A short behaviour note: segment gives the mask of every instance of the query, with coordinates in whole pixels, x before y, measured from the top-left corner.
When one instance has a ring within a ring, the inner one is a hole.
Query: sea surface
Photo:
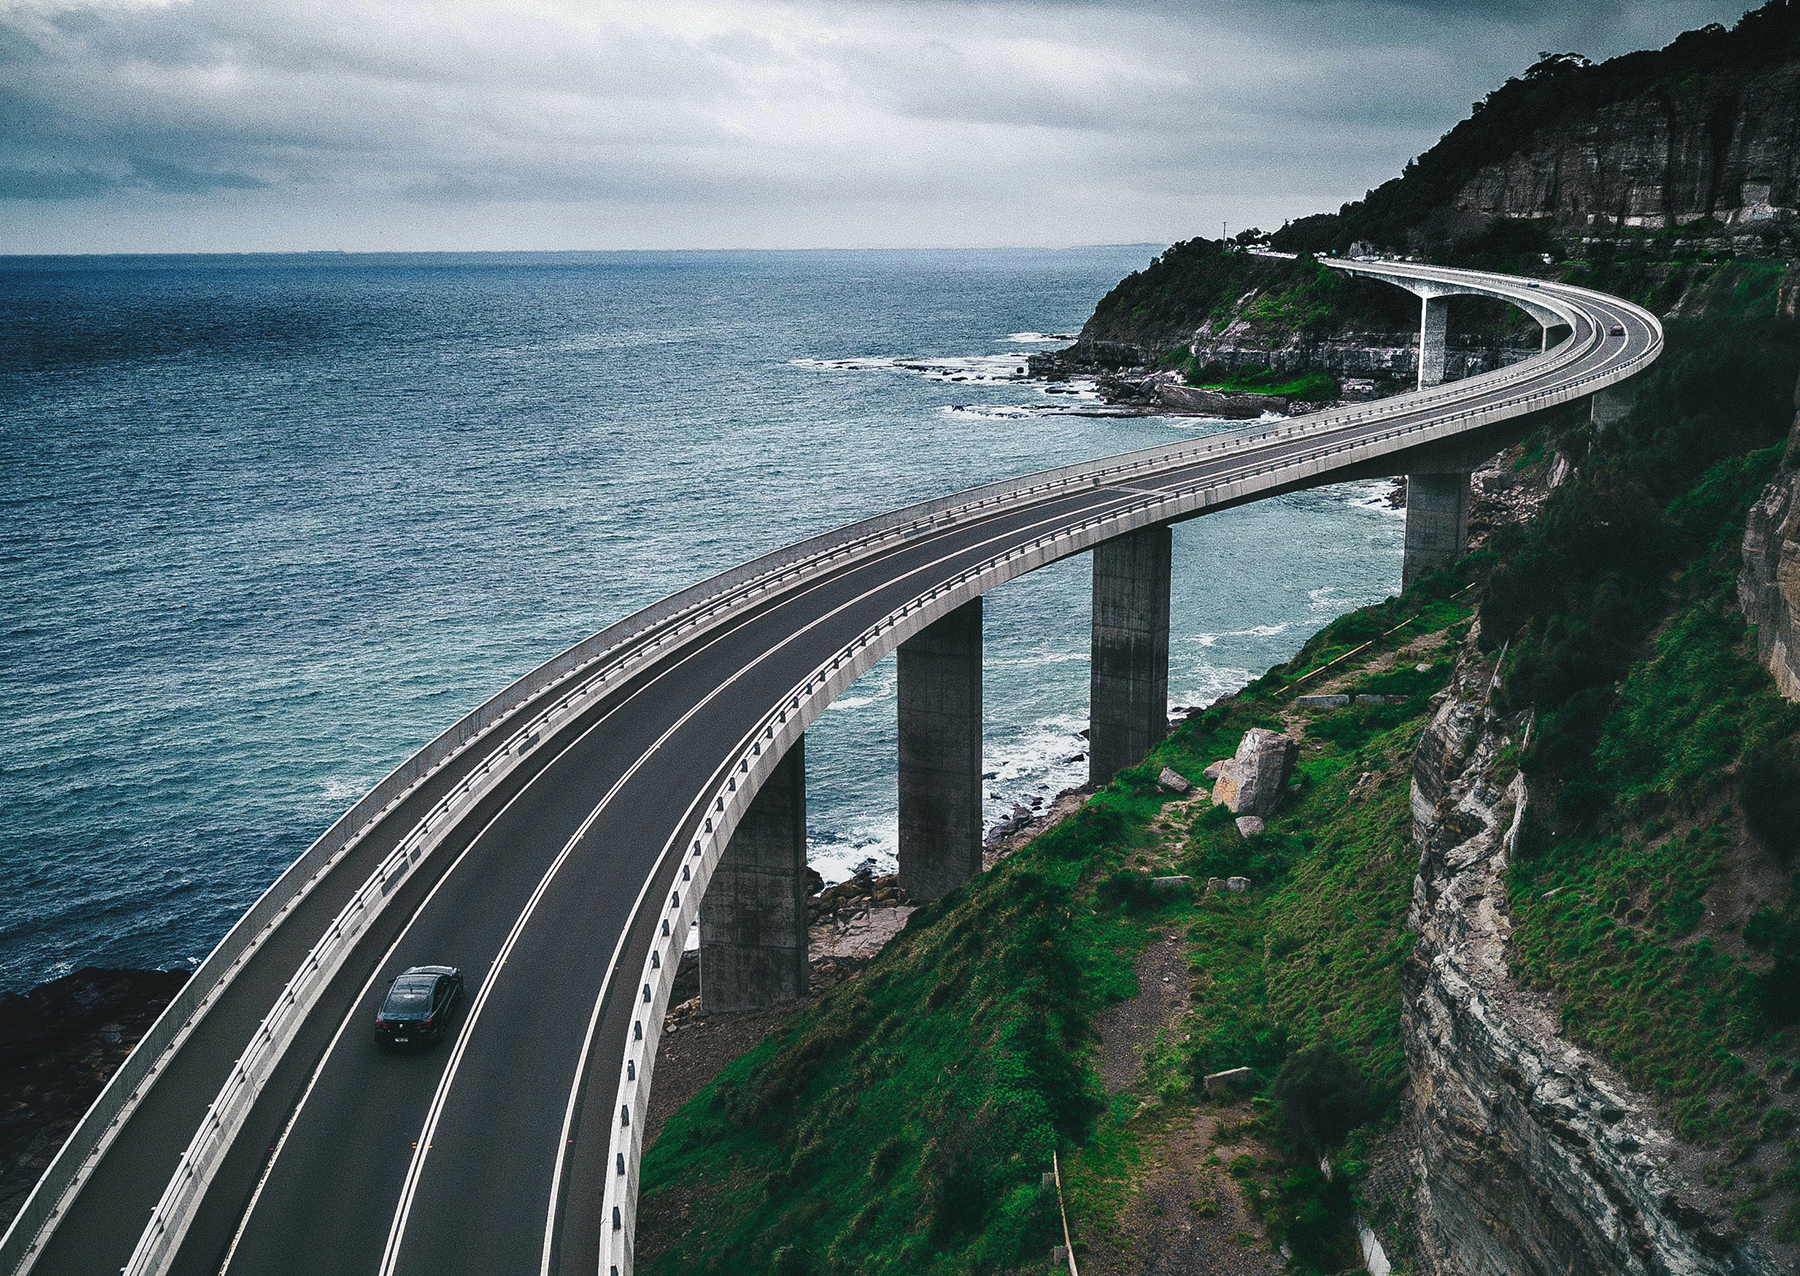
[[[0,258],[0,990],[17,990],[85,964],[173,966],[201,959],[244,908],[356,798],[468,708],[553,654],[645,603],[750,556],[894,505],[1044,467],[1229,427],[1216,421],[1088,416],[1097,400],[1020,378],[1026,354],[1066,341],[1112,284],[1156,253],[1144,245],[1048,251]],[[1403,524],[1366,482],[1274,499],[1176,528],[1170,695],[1181,706],[1208,703],[1290,654],[1327,619],[1397,589]],[[1084,780],[1089,564],[1083,557],[1039,571],[988,595],[984,707],[989,819]],[[812,729],[808,745],[810,855],[828,881],[893,860],[896,820],[893,659],[852,687]]]

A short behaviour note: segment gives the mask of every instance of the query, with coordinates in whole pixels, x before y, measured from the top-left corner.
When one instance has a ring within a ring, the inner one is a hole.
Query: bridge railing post
[[[751,802],[715,868],[699,910],[701,999],[708,1012],[759,1009],[799,999],[809,987],[807,915],[805,753],[803,736],[793,744]]]
[[[1090,687],[1089,777],[1092,784],[1105,784],[1118,770],[1138,764],[1167,733],[1169,612],[1172,535],[1167,524],[1144,528],[1098,545],[1093,552],[1093,606]]]
[[[982,843],[982,600],[976,596],[900,645],[897,653],[899,834],[898,858],[901,886],[914,900],[938,900],[981,871]]]

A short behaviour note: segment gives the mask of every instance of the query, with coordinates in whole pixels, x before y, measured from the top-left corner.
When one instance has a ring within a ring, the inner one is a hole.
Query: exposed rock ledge
[[[1790,700],[1800,700],[1800,498],[1800,415],[1797,415],[1780,471],[1748,515],[1743,550],[1744,563],[1739,584],[1740,604],[1747,620],[1756,626],[1760,659],[1769,667],[1780,692]],[[1800,409],[1800,384],[1795,385],[1795,406]]]
[[[1530,731],[1528,718],[1498,716],[1488,706],[1496,665],[1477,654],[1472,635],[1414,759],[1413,819],[1420,864],[1409,921],[1419,938],[1405,969],[1404,1032],[1416,1125],[1422,1270],[1453,1276],[1775,1276],[1775,1262],[1732,1233],[1722,1209],[1677,1166],[1683,1148],[1659,1125],[1651,1101],[1560,1035],[1553,1003],[1516,987],[1505,964],[1511,925],[1502,875],[1515,846],[1528,798],[1524,781],[1498,760],[1507,743]]]

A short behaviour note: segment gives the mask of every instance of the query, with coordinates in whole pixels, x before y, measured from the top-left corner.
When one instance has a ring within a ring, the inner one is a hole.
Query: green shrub
[[[1800,845],[1800,751],[1792,740],[1757,750],[1740,769],[1738,781],[1739,799],[1747,824],[1769,850],[1785,864],[1791,864]]]
[[[1363,1123],[1370,1115],[1373,1097],[1370,1086],[1329,1040],[1321,1040],[1288,1058],[1274,1081],[1273,1092],[1289,1133],[1303,1145],[1326,1148],[1340,1144],[1351,1129]]]

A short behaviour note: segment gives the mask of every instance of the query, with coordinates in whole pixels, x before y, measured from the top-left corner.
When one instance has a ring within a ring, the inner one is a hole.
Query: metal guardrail
[[[535,748],[669,644],[721,623],[780,589],[889,549],[899,541],[1104,483],[1108,478],[1174,467],[1258,442],[1332,433],[1377,416],[1408,414],[1497,381],[1537,379],[1586,355],[1570,343],[1510,368],[1385,400],[1379,408],[1324,412],[1263,433],[1232,431],[1195,443],[1161,445],[1096,462],[1079,463],[923,502],[852,524],[759,557],[642,609],[546,662],[479,706],[392,772],[338,821],[270,887],[201,965],[72,1133],[0,1244],[0,1270],[26,1271],[58,1217],[143,1093],[230,981],[292,908],[421,783],[560,683],[587,676],[513,732],[421,819],[338,915],[287,985],[231,1071],[163,1195],[127,1270],[134,1276],[163,1269],[230,1140],[309,1009],[389,895],[443,839],[443,817],[486,792]],[[1624,366],[1492,404],[1272,461],[1224,480],[1204,482],[1126,508],[1141,512],[1328,457],[1365,453],[1372,444],[1495,413],[1523,403],[1581,398],[1583,385],[1623,380],[1660,352],[1661,329],[1649,318],[1658,338],[1647,351]],[[1031,542],[990,563],[989,570],[1118,518],[1108,514]],[[794,714],[845,666],[841,652],[793,699]],[[883,624],[890,627],[959,586],[954,582],[927,593]],[[745,776],[762,751],[754,746],[738,763]],[[715,800],[720,816],[728,810],[723,791]],[[786,731],[792,713],[768,729]],[[724,791],[748,793],[739,788],[733,775]],[[868,649],[868,635],[846,651]],[[636,1151],[630,1185],[635,1203]],[[709,878],[714,855],[702,859]]]

